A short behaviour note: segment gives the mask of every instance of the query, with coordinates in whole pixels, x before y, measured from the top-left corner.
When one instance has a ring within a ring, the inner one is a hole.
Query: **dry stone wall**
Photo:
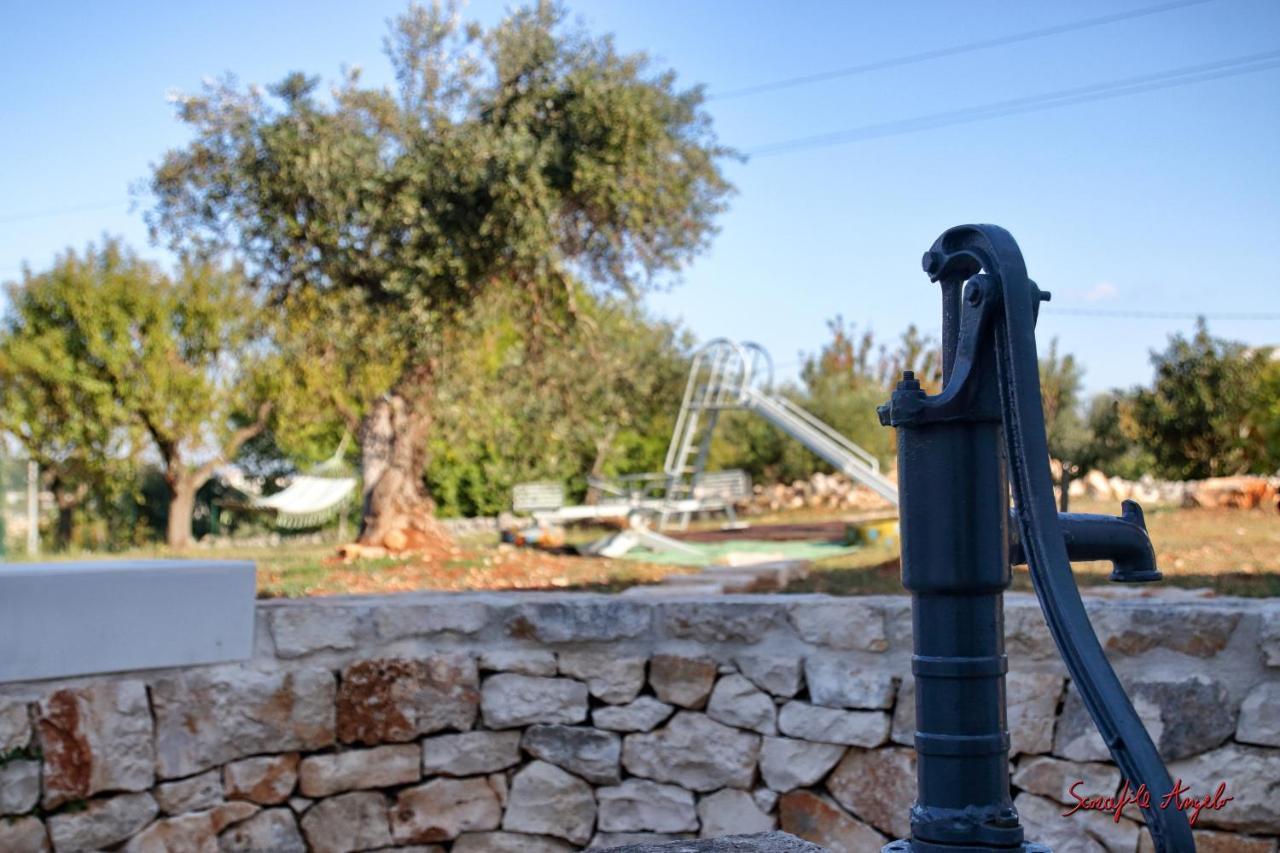
[[[548,853],[661,840],[784,830],[834,851],[877,851],[887,840],[906,835],[914,785],[909,601],[903,597],[747,596],[625,598],[572,594],[409,595],[260,603],[254,657],[247,662],[0,687],[0,851],[311,851],[401,850],[467,853]],[[1138,599],[1090,601],[1092,620],[1173,771],[1198,796],[1225,782],[1232,800],[1221,810],[1202,810],[1196,825],[1201,851],[1275,851],[1280,828],[1280,601]],[[1013,793],[1029,837],[1061,849],[1134,853],[1149,844],[1132,808],[1118,821],[1097,811],[1063,817],[1076,792],[1111,794],[1121,781],[1065,675],[1033,598],[1011,594],[1006,605]]]

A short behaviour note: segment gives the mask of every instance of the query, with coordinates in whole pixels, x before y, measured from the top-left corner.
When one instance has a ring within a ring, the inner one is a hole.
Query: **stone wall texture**
[[[872,851],[906,833],[915,788],[910,602],[905,597],[748,596],[612,596],[537,594],[422,594],[261,602],[253,658],[249,662],[0,686],[0,851],[328,851],[401,850],[467,853],[541,853],[783,830],[833,851]],[[1280,601],[1127,597],[1089,600],[1094,625],[1175,775],[1198,797],[1225,783],[1231,800],[1220,810],[1203,809],[1196,823],[1200,851],[1276,851],[1280,827]],[[1064,851],[1149,851],[1139,812],[1063,814],[1079,794],[1110,795],[1121,781],[1062,668],[1034,598],[1010,594],[1006,602],[1012,793],[1030,838]]]

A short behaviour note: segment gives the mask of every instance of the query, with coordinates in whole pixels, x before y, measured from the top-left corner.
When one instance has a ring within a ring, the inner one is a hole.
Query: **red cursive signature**
[[[1098,811],[1111,813],[1114,821],[1118,823],[1125,806],[1134,805],[1141,809],[1151,808],[1151,794],[1145,785],[1139,785],[1135,790],[1126,779],[1117,794],[1085,796],[1077,792],[1077,788],[1085,783],[1079,779],[1070,786],[1069,794],[1077,803],[1062,816],[1069,816],[1079,811]],[[1199,797],[1191,796],[1189,787],[1179,778],[1175,782],[1173,788],[1162,797],[1158,804],[1159,809],[1173,807],[1187,812],[1190,825],[1195,825],[1202,810],[1207,809],[1214,811],[1220,810],[1235,798],[1228,795],[1226,782],[1221,782],[1213,792]]]

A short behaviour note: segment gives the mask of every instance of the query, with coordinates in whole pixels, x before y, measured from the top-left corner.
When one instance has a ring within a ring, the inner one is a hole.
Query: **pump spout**
[[[1120,516],[1080,513],[1059,513],[1059,521],[1070,562],[1101,560],[1110,561],[1113,566],[1110,581],[1125,583],[1141,583],[1161,580],[1162,576],[1156,565],[1154,550],[1146,529],[1143,511],[1137,501],[1124,500]],[[1017,524],[1011,524],[1010,560],[1013,565],[1026,564],[1025,552],[1017,538]]]

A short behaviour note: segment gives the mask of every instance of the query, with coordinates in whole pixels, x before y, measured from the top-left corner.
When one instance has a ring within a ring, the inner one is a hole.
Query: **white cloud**
[[[1097,284],[1085,293],[1084,299],[1089,302],[1093,302],[1109,300],[1115,298],[1118,292],[1117,288],[1112,283],[1103,281]]]

